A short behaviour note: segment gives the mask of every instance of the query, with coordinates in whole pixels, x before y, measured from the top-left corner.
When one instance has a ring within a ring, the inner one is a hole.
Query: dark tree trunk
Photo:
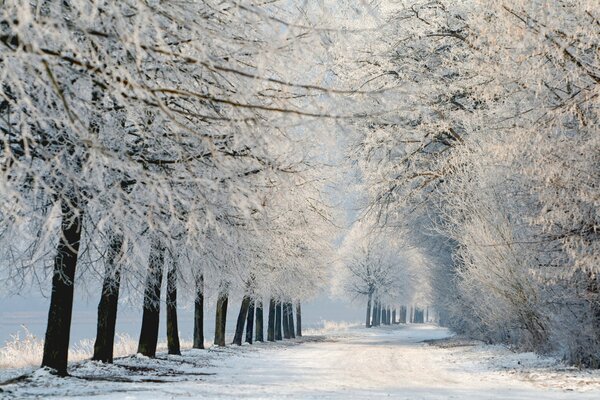
[[[379,320],[380,316],[379,307],[379,300],[376,299],[375,302],[373,312],[373,326],[379,326]]]
[[[282,334],[282,303],[279,301],[277,301],[275,319],[275,340],[281,340],[283,339]]]
[[[177,315],[177,260],[173,257],[167,276],[167,295],[166,299],[167,319],[167,332],[168,354],[177,355],[181,355]]]
[[[407,308],[405,305],[401,305],[403,306],[400,306],[400,312],[399,323],[406,324],[407,320]]]
[[[242,345],[242,341],[244,330],[244,326],[246,321],[247,315],[251,300],[249,296],[245,295],[243,298],[237,320],[236,329],[233,341],[233,343],[240,346]]]
[[[66,376],[71,325],[75,274],[81,233],[81,214],[75,199],[70,199],[70,205],[63,200],[61,207],[62,216],[61,225],[61,235],[54,260],[54,266],[52,282],[52,288],[47,327],[44,345],[42,366],[55,369],[60,376]]]
[[[264,342],[264,336],[263,331],[264,327],[263,316],[263,305],[261,300],[257,300],[256,303],[256,328],[255,341],[258,342]]]
[[[392,324],[397,324],[397,311],[395,307],[394,307],[392,311]]]
[[[92,359],[98,361],[109,363],[113,362],[114,343],[115,335],[122,267],[119,259],[122,254],[123,242],[123,235],[113,232],[110,241],[107,251],[104,276],[100,301],[98,306],[97,329],[96,340],[94,344],[94,353]],[[136,182],[136,180],[126,179],[121,181],[120,186],[125,193],[130,194]],[[92,95],[93,101],[99,101],[102,96],[99,90],[93,90]],[[98,124],[94,123],[92,129],[94,133],[98,132]]]
[[[219,297],[217,301],[215,320],[215,336],[214,343],[215,345],[224,347],[225,345],[226,318],[227,314],[228,299],[228,295],[226,292],[222,292]]]
[[[121,267],[118,261],[122,246],[123,240],[121,235],[114,234],[109,245],[106,258],[105,272],[103,282],[101,298],[98,306],[97,327],[97,334],[94,346],[93,360],[109,363],[113,363],[113,354],[118,302],[120,283],[120,279]]]
[[[370,328],[371,326],[371,314],[372,298],[372,294],[370,293],[369,292],[367,304],[366,319],[365,326],[366,328]]]
[[[158,338],[159,328],[160,298],[163,275],[164,253],[163,245],[157,239],[152,244],[150,252],[148,271],[145,288],[143,309],[142,324],[137,352],[149,357],[155,357]]]
[[[254,301],[251,301],[249,306],[246,323],[246,339],[245,341],[250,344],[252,344],[253,340],[254,321],[254,317],[255,311]]]
[[[196,281],[196,293],[194,311],[194,317],[193,348],[200,349],[204,349],[204,342],[203,319],[204,293],[204,278],[201,274]]]
[[[285,302],[282,305],[282,317],[283,333],[284,339],[289,339],[291,338],[289,322],[289,311],[288,304],[289,303]]]
[[[387,306],[386,311],[386,319],[387,325],[391,325],[391,311],[389,306]]]
[[[387,325],[387,315],[386,308],[384,305],[381,309],[381,318],[383,325]]]
[[[296,337],[295,333],[294,324],[293,305],[292,303],[288,303],[288,321],[289,331],[291,338],[295,338]]]
[[[277,306],[275,300],[272,298],[270,298],[269,305],[268,317],[267,338],[268,341],[275,341],[276,309]]]
[[[301,304],[299,301],[296,306],[296,322],[297,320],[296,327],[296,336],[301,337],[302,335],[302,328],[301,309]]]

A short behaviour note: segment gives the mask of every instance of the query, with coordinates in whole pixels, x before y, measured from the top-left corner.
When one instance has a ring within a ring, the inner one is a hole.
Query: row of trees
[[[427,307],[424,309],[419,307],[411,306],[410,309],[403,305],[398,307],[383,306],[379,303],[375,302],[372,314],[370,308],[367,309],[367,314],[366,327],[368,328],[376,326],[387,325],[413,323],[424,323],[429,322],[429,308]]]
[[[507,343],[524,349],[562,354],[568,361],[588,367],[600,367],[600,304],[599,237],[600,127],[599,123],[600,57],[599,12],[596,1],[505,0],[501,2],[441,1],[408,1],[387,5],[388,22],[381,35],[366,48],[369,58],[356,69],[354,77],[377,76],[377,86],[389,89],[373,107],[380,110],[382,104],[396,106],[395,113],[385,113],[362,126],[350,157],[359,167],[359,179],[368,194],[368,214],[418,250],[427,260],[427,282],[440,320],[455,330],[487,341]]]
[[[282,2],[253,3],[204,0],[187,2],[48,0],[13,0],[1,2],[0,17],[0,235],[0,271],[4,289],[16,294],[30,285],[43,285],[51,278],[50,305],[42,364],[65,376],[75,284],[94,293],[101,287],[94,359],[111,362],[119,300],[144,303],[138,352],[155,356],[161,299],[165,296],[169,352],[178,352],[177,301],[194,301],[194,347],[203,347],[204,301],[215,298],[217,313],[215,344],[225,345],[225,320],[229,294],[243,294],[242,309],[256,309],[256,320],[262,318],[262,299],[269,299],[269,335],[279,336],[278,319],[283,318],[284,336],[293,334],[292,305],[314,294],[323,283],[333,235],[332,212],[322,189],[330,170],[318,146],[336,131],[332,123],[347,117],[335,112],[337,99],[355,96],[359,91],[321,85],[331,60],[322,55],[331,44],[313,27],[323,22],[323,13],[310,7],[299,9]],[[252,325],[251,312],[242,311],[238,320]],[[354,109],[346,107],[350,118]]]

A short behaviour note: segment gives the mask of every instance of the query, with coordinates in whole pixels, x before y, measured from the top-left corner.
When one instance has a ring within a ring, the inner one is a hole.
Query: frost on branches
[[[525,349],[559,353],[573,363],[593,367],[600,367],[600,275],[599,264],[600,188],[600,137],[598,113],[600,82],[600,10],[594,1],[507,1],[492,3],[468,1],[403,2],[388,11],[388,28],[366,68],[373,77],[386,76],[389,91],[384,101],[400,110],[371,121],[358,136],[351,157],[359,163],[370,198],[369,210],[384,226],[397,227],[400,234],[435,258],[430,273],[436,307],[445,315],[441,318],[455,330],[490,341],[509,343]]]
[[[203,311],[205,298],[214,297],[225,312],[228,293],[243,293],[257,300],[264,298],[291,304],[312,296],[323,280],[322,265],[330,251],[331,211],[321,189],[330,171],[321,165],[326,158],[316,152],[315,136],[324,144],[335,130],[328,121],[343,118],[334,104],[355,91],[334,86],[324,77],[331,60],[322,56],[329,44],[314,27],[324,23],[324,8],[296,9],[274,1],[261,6],[250,2],[194,1],[190,2],[128,1],[31,1],[4,0],[0,12],[0,131],[2,136],[0,194],[1,279],[6,292],[16,292],[30,285],[53,283],[43,364],[66,375],[74,283],[94,289],[102,286],[94,359],[112,362],[118,300],[122,292],[143,302],[143,320],[138,351],[152,357],[156,350],[162,282],[166,281],[169,352],[178,353],[176,303],[178,286],[196,302],[194,346],[203,347]],[[354,116],[354,109],[345,107],[346,117]],[[314,129],[317,120],[328,129]],[[224,331],[224,319],[216,324]]]

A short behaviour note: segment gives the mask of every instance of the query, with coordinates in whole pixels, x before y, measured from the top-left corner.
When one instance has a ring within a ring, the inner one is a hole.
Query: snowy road
[[[97,399],[169,399],[173,398],[260,399],[290,398],[307,399],[365,399],[386,397],[401,399],[600,399],[600,380],[598,374],[558,368],[554,362],[550,367],[547,360],[531,355],[516,355],[503,348],[483,345],[442,348],[423,343],[423,340],[444,338],[449,335],[445,329],[429,326],[414,326],[374,329],[353,329],[317,337],[307,337],[303,343],[266,344],[212,351],[189,351],[182,360],[195,360],[194,369],[187,367],[188,376],[180,375],[176,380],[164,383],[142,382],[124,383],[84,381],[79,380],[56,384],[56,378],[45,378],[52,381],[32,381],[33,385],[17,385],[11,396],[33,397],[42,393],[55,395],[59,398],[88,398],[92,395]],[[76,374],[97,374],[92,363],[76,368]],[[129,361],[147,365],[148,361],[133,357]],[[204,376],[193,375],[194,371],[211,374]],[[178,359],[171,358],[160,362],[174,362]]]

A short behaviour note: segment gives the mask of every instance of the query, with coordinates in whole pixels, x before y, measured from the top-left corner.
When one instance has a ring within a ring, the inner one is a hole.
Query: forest
[[[579,368],[600,369],[600,4],[595,0],[326,0],[298,2],[278,0],[0,0],[0,294],[4,297],[41,293],[47,296],[48,312],[41,366],[68,377],[72,309],[81,291],[97,296],[97,327],[92,360],[113,364],[118,309],[124,303],[135,306],[142,314],[137,354],[156,358],[161,311],[167,315],[168,354],[181,354],[177,312],[183,303],[194,307],[193,348],[205,349],[205,324],[215,328],[209,343],[221,347],[302,337],[302,304],[325,290],[364,309],[363,325],[372,331],[383,323],[432,322],[462,337],[556,358]],[[226,336],[226,314],[238,315],[233,339]],[[216,314],[214,322],[204,318],[208,307]]]

